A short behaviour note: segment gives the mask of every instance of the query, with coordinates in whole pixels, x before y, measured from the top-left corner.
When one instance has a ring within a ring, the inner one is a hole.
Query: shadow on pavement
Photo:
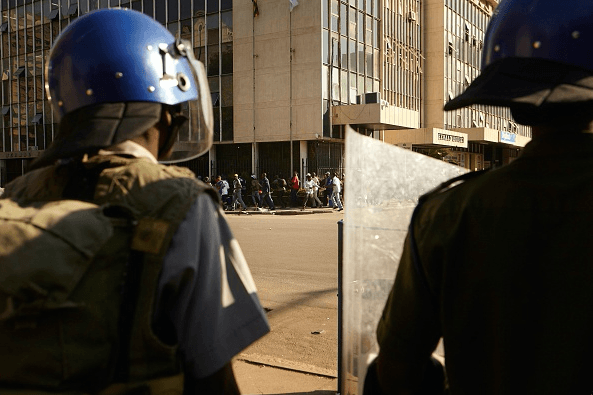
[[[315,390],[317,391],[307,392],[295,392],[285,393],[279,394],[281,393],[275,394],[269,394],[272,395],[335,395],[337,391],[321,390]]]
[[[328,288],[326,289],[307,292],[303,295],[288,303],[280,307],[269,309],[265,305],[264,307],[268,312],[268,317],[271,317],[275,315],[281,314],[294,307],[299,306],[305,304],[305,302],[316,299],[330,293],[335,293],[337,299],[338,290],[336,286],[336,288]]]

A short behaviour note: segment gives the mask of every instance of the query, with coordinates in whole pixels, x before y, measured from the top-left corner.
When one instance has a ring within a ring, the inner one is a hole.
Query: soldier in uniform
[[[593,56],[589,45],[593,44],[593,3],[576,0],[503,0],[495,11],[486,34],[481,73],[465,92],[445,105],[445,111],[475,104],[509,107],[516,122],[532,127],[532,139],[518,158],[508,165],[479,174],[473,173],[450,181],[421,198],[412,218],[395,281],[377,329],[380,353],[366,375],[365,393],[416,394],[443,393],[443,368],[431,355],[442,336],[445,349],[446,377],[450,394],[567,394],[590,393],[593,368],[593,313],[590,307],[593,303],[593,271],[590,232],[593,216]]]
[[[13,201],[33,212],[49,205],[60,208],[35,217],[40,231],[38,241],[22,239],[23,247],[2,243],[0,250],[0,311],[0,392],[4,394],[154,394],[239,393],[231,365],[231,358],[270,330],[245,259],[224,218],[216,191],[195,179],[194,174],[184,168],[159,164],[157,160],[172,162],[191,159],[209,150],[212,142],[211,105],[203,65],[195,60],[190,43],[173,37],[167,29],[149,17],[133,10],[107,9],[83,15],[65,29],[55,43],[47,61],[47,92],[61,126],[54,142],[33,165],[33,170],[7,185],[0,209]],[[102,210],[94,225],[75,219],[94,211],[94,204]],[[68,244],[62,236],[45,246],[45,258],[37,252],[49,235],[68,235]],[[84,203],[90,209],[73,212]],[[103,229],[113,232],[113,237],[105,236]],[[67,257],[77,257],[74,265]]]

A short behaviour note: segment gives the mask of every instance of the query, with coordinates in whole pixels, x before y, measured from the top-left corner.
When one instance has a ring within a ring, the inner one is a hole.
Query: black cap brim
[[[445,112],[477,104],[507,107],[538,107],[545,103],[550,104],[572,103],[589,101],[593,100],[593,77],[589,71],[572,66],[535,58],[505,58],[487,66],[462,94],[449,101],[444,107]]]

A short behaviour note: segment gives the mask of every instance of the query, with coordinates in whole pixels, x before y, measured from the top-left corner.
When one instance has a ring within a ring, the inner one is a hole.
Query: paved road
[[[336,372],[337,368],[337,222],[344,217],[342,213],[331,212],[322,214],[289,216],[283,215],[229,215],[227,218],[234,233],[241,246],[251,269],[263,305],[268,311],[268,317],[272,328],[272,332],[242,353],[263,362],[281,365],[289,365],[295,368],[324,373]]]

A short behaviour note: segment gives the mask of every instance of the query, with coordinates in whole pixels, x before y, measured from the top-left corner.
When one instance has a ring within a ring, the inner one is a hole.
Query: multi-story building
[[[461,92],[478,73],[484,30],[497,0],[322,0],[318,1],[266,0],[238,2],[221,0],[0,0],[0,65],[2,73],[2,123],[0,145],[0,186],[26,171],[29,163],[51,143],[58,127],[46,98],[44,68],[49,50],[60,31],[77,18],[95,9],[111,7],[127,7],[143,12],[161,22],[174,34],[191,41],[197,58],[205,63],[212,97],[215,123],[215,144],[208,154],[185,164],[199,175],[267,172],[288,175],[293,172],[341,170],[343,163],[344,126],[350,123],[358,132],[435,156],[434,152],[473,170],[504,163],[512,159],[529,138],[530,130],[514,124],[508,111],[482,105],[445,114],[441,108],[447,100]]]

